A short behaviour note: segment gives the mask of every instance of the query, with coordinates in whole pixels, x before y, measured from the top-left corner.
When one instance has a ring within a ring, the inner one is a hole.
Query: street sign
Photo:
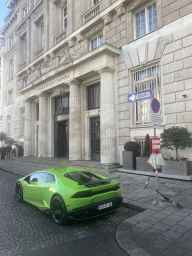
[[[153,98],[151,102],[151,106],[152,110],[154,113],[158,113],[160,109],[160,105],[159,101],[155,98]]]
[[[150,148],[151,154],[156,154],[157,150],[159,154],[160,152],[160,138],[156,137],[152,137],[154,138],[150,138]]]
[[[152,95],[151,89],[149,90],[147,90],[131,94],[128,95],[128,103],[130,103],[143,100],[151,99]]]
[[[154,126],[160,126],[161,124],[161,117],[159,113],[150,113],[150,122],[153,123]]]

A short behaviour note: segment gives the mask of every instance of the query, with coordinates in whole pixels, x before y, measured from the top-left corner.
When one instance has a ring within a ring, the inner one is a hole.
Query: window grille
[[[160,70],[160,69],[159,65],[154,65],[150,67],[149,67],[133,72],[133,83],[134,93],[151,89],[152,93],[152,98],[157,98],[159,101],[161,106],[162,97],[161,92]],[[141,100],[143,101],[139,101],[135,102],[134,117],[135,121],[135,125],[139,126],[140,124],[141,126],[151,124],[150,119],[150,114],[152,113],[151,106],[151,100]]]

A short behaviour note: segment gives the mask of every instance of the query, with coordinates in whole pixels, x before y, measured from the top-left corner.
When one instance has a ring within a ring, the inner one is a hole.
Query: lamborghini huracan
[[[120,183],[115,180],[111,180],[103,176],[99,175],[87,170],[71,167],[66,167],[62,168],[57,168],[38,171],[17,180],[15,187],[15,193],[17,201],[25,201],[34,205],[42,210],[51,214],[54,222],[60,225],[66,223],[69,218],[79,219],[82,218],[87,218],[103,214],[120,207],[122,201]]]

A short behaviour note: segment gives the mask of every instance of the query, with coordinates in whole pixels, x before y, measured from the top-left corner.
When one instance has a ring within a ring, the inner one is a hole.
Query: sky
[[[1,29],[2,28],[4,24],[4,20],[10,11],[11,10],[6,7],[7,0],[0,0],[0,31]]]

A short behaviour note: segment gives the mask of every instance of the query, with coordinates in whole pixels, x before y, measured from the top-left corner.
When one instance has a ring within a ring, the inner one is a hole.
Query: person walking
[[[1,148],[1,159],[3,159],[4,161],[6,153],[6,147],[5,149],[4,144]]]
[[[10,153],[12,149],[12,148],[9,144],[6,149],[7,154],[7,158],[11,159],[10,158]]]

